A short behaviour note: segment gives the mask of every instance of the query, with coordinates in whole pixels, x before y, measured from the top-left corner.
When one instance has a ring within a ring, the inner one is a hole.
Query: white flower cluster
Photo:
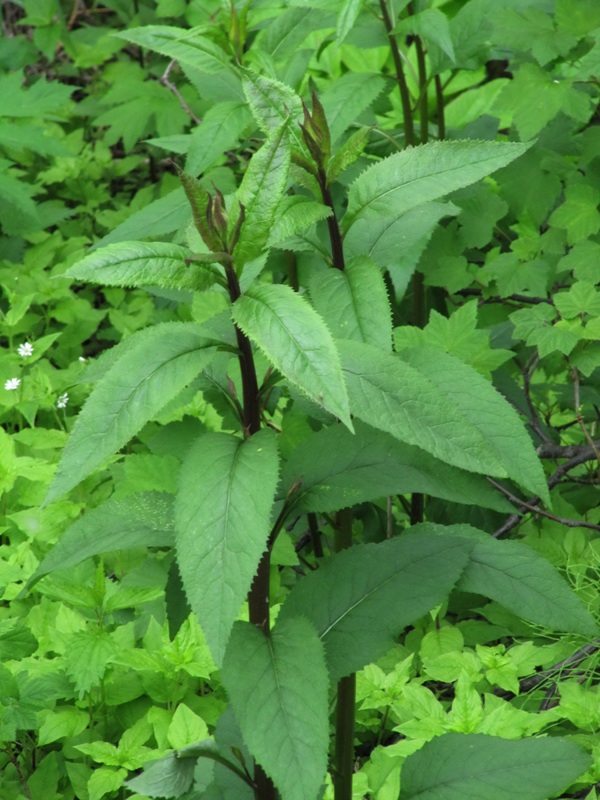
[[[62,409],[64,409],[67,405],[69,400],[69,396],[68,393],[62,393],[58,398],[56,404],[57,408]]]
[[[17,390],[20,385],[21,379],[15,377],[7,380],[4,385],[5,390],[10,391]]]

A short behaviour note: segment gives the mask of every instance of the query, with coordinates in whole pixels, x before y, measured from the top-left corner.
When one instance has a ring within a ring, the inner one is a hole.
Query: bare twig
[[[201,119],[195,115],[179,91],[175,84],[172,83],[169,79],[171,71],[176,63],[176,59],[172,59],[160,79],[160,83],[172,92],[178,100],[183,111],[193,120],[195,124],[201,124]]]

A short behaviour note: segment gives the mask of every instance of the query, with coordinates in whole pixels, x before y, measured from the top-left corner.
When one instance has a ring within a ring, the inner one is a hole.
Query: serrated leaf
[[[369,168],[351,185],[348,196],[348,209],[343,223],[347,231],[357,218],[365,218],[398,216],[419,205],[442,197],[453,191],[471,184],[513,161],[528,149],[529,144],[474,141],[437,141],[408,149],[384,159]]]
[[[550,737],[515,741],[479,734],[468,735],[449,733],[433,739],[407,758],[402,768],[402,784],[400,800],[463,800],[467,797],[490,798],[497,800],[542,800],[560,793],[585,772],[592,760],[576,743],[563,739]]]
[[[517,615],[532,622],[555,630],[590,635],[596,633],[598,629],[596,622],[583,603],[557,571],[547,560],[525,544],[520,542],[496,539],[468,525],[439,526],[428,523],[411,528],[411,533],[434,532],[445,535],[463,535],[473,543],[468,563],[457,587],[463,591],[483,595],[503,605]]]
[[[251,624],[239,622],[234,626],[222,669],[222,677],[247,746],[286,800],[308,800],[316,797],[325,779],[329,735],[328,714],[328,679],[322,645],[314,629],[306,619],[298,617],[278,621],[268,638]]]
[[[311,621],[324,643],[331,680],[336,680],[359,669],[383,655],[393,644],[397,635],[407,626],[443,601],[459,578],[468,560],[470,544],[450,536],[441,539],[436,536],[417,540],[412,537],[395,538],[378,544],[357,545],[325,561],[318,570],[301,579],[284,602],[278,620],[302,615]]]
[[[326,322],[334,337],[365,342],[387,352],[391,351],[392,333],[391,311],[387,292],[381,271],[372,260],[364,256],[360,256],[346,263],[346,268],[342,271],[325,267],[312,273],[309,280],[309,289],[313,305]]]
[[[455,406],[465,423],[480,433],[488,453],[500,464],[505,476],[542,498],[546,503],[550,503],[549,493],[541,463],[536,453],[531,439],[515,410],[493,385],[471,367],[453,356],[430,347],[421,347],[403,350],[399,357],[415,369],[435,387],[448,406]]]
[[[358,159],[364,150],[368,142],[371,128],[364,126],[353,133],[343,144],[331,159],[327,169],[327,177],[329,183],[333,183],[344,170]]]
[[[183,189],[179,188],[160,198],[150,203],[139,211],[134,213],[93,246],[94,250],[112,243],[134,240],[168,234],[177,230],[186,224],[191,218],[191,210]]]
[[[419,492],[466,505],[487,507],[510,513],[513,508],[483,477],[446,465],[419,448],[399,442],[390,435],[355,420],[355,435],[339,425],[323,429],[295,448],[283,471],[282,482],[284,494],[293,485],[300,486],[293,496],[295,510],[329,512],[389,495]]]
[[[221,664],[232,625],[249,590],[267,541],[270,528],[270,514],[278,478],[278,461],[276,440],[272,432],[265,429],[245,441],[228,434],[210,433],[200,438],[189,450],[182,466],[179,493],[176,500],[176,550],[182,580],[190,605],[200,621],[216,663]]]
[[[66,673],[73,679],[76,690],[81,697],[93,687],[98,686],[105,673],[109,662],[116,649],[116,645],[105,630],[91,628],[76,632],[71,638],[64,659]]]
[[[238,271],[249,261],[260,256],[269,239],[281,199],[285,191],[290,163],[290,149],[288,133],[288,119],[275,128],[263,146],[252,158],[236,195],[237,199],[244,206],[245,220],[242,225],[240,235],[233,254],[235,266]]]
[[[302,152],[306,149],[302,141],[299,131],[299,124],[303,118],[302,101],[296,92],[284,83],[258,74],[248,70],[244,73],[243,88],[251,111],[260,129],[265,133],[270,134],[289,118],[290,122],[289,127],[290,138],[294,147]]]
[[[115,361],[94,388],[77,419],[45,501],[50,503],[71,489],[122,447],[156,414],[204,369],[216,352],[216,348],[199,326],[192,323],[173,322],[160,324],[133,334],[128,338],[124,354]]]
[[[560,314],[563,319],[573,319],[582,314],[589,314],[596,317],[600,316],[600,293],[591,281],[580,280],[575,282],[568,290],[559,292],[554,295],[554,303]]]
[[[253,285],[235,304],[232,310],[234,321],[267,356],[281,373],[311,399],[339,418],[352,431],[347,393],[335,344],[323,320],[311,307],[306,300],[286,285]]]
[[[361,113],[371,105],[382,91],[386,84],[385,78],[378,74],[363,72],[354,72],[350,71],[330,83],[319,97],[323,107],[328,121],[332,144],[336,141],[352,123],[356,122]]]
[[[135,28],[113,34],[117,37],[160,53],[205,73],[214,73],[222,71],[231,71],[231,64],[227,53],[203,35],[205,29],[200,26],[188,30],[171,26],[147,25],[139,28]]]
[[[26,591],[43,576],[57,570],[70,568],[95,555],[124,549],[140,547],[170,547],[174,540],[173,501],[171,496],[157,492],[146,492],[121,499],[113,497],[91,510],[67,528],[57,543],[44,558],[25,586]]]
[[[212,106],[205,114],[200,125],[195,128],[191,135],[188,149],[185,170],[195,177],[203,172],[228,150],[235,147],[241,135],[251,119],[246,105],[235,101],[225,101]]]
[[[320,203],[313,201],[302,195],[284,195],[280,203],[267,244],[271,248],[280,246],[285,249],[286,240],[305,230],[317,222],[327,218],[332,212],[331,208]]]
[[[65,272],[64,276],[72,279],[112,286],[130,287],[159,286],[165,288],[187,289],[200,291],[210,287],[215,282],[215,275],[206,265],[193,262],[187,264],[185,259],[192,259],[193,255],[189,249],[172,243],[154,242],[120,242],[92,252]],[[219,256],[212,254],[205,254],[215,262]]]

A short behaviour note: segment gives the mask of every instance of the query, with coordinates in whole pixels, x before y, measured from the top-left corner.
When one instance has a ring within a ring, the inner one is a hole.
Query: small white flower
[[[56,403],[57,408],[62,409],[66,407],[68,403],[69,399],[68,393],[64,393],[59,396]]]
[[[21,344],[17,349],[18,354],[23,358],[27,358],[32,356],[34,351],[33,345],[28,342],[24,342],[26,343]]]
[[[81,356],[77,359],[81,362],[86,362],[87,359],[85,357]]]
[[[6,381],[4,386],[5,390],[10,391],[18,389],[22,379],[16,378],[11,378]]]

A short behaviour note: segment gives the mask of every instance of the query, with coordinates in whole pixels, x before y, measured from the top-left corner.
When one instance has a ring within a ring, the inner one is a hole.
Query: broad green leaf
[[[350,400],[350,407],[353,414],[374,427],[389,433],[401,441],[417,446],[444,462],[466,470],[507,478],[506,470],[496,454],[491,452],[488,440],[474,424],[474,419],[478,412],[480,399],[463,393],[459,384],[452,385],[452,381],[440,391],[432,376],[423,372],[395,355],[383,353],[370,345],[340,339],[337,343]],[[496,391],[489,385],[489,391]]]
[[[129,337],[125,350],[96,385],[76,420],[45,502],[50,503],[74,487],[129,441],[155,415],[204,369],[216,352],[216,348],[199,326],[192,323],[173,322],[160,324],[138,332]]]
[[[576,183],[567,187],[565,201],[554,211],[549,220],[549,225],[567,230],[567,241],[569,245],[588,240],[597,233],[600,228],[600,219],[598,213],[598,205],[600,201],[600,193],[594,185]]]
[[[200,125],[193,130],[187,151],[186,170],[191,175],[196,176],[203,172],[209,167],[228,150],[235,147],[241,135],[251,119],[246,105],[236,101],[226,101],[212,106],[205,114]]]
[[[244,74],[243,87],[250,109],[260,129],[265,133],[270,134],[289,118],[290,122],[289,131],[292,144],[295,148],[305,152],[305,147],[302,141],[298,124],[303,118],[302,101],[296,92],[288,86],[275,80],[248,70]]]
[[[351,434],[345,427],[336,425],[323,429],[295,448],[283,471],[282,481],[283,495],[293,485],[300,485],[294,496],[294,510],[329,512],[389,495],[417,492],[472,506],[486,507],[509,513],[514,509],[483,477],[444,464],[419,448],[402,443],[390,435],[355,420],[355,434]]]
[[[468,562],[470,543],[450,536],[442,538],[433,535],[429,538],[401,537],[377,544],[357,545],[325,561],[316,572],[311,573],[297,583],[282,606],[278,620],[286,620],[297,615],[303,615],[312,622],[324,643],[330,675],[333,680],[356,671],[380,657],[394,644],[395,638],[407,626],[445,600]]]
[[[237,199],[244,206],[245,220],[242,225],[240,236],[233,253],[236,270],[240,271],[244,264],[260,255],[268,242],[280,203],[285,191],[290,163],[290,150],[287,119],[271,133],[264,145],[252,158],[236,195]]]
[[[118,32],[114,35],[120,38],[146,48],[153,50],[203,72],[214,73],[224,70],[228,72],[232,69],[227,53],[203,35],[205,29],[199,26],[190,30],[169,26],[149,25]]]
[[[416,534],[437,532],[441,535],[464,536],[473,544],[467,566],[458,584],[460,590],[483,595],[503,605],[517,615],[531,622],[556,630],[587,635],[596,633],[598,629],[593,617],[584,604],[554,567],[542,556],[525,544],[520,542],[496,539],[468,525],[451,525],[446,527],[427,523],[410,529]]]
[[[131,548],[172,546],[174,542],[173,499],[167,494],[156,492],[146,492],[120,499],[113,497],[91,510],[67,528],[57,543],[45,557],[27,583],[26,590],[45,575],[56,570],[68,569],[95,555]]]
[[[70,97],[74,90],[74,86],[69,86],[57,81],[38,80],[29,87],[25,88],[25,79],[22,70],[8,72],[0,77],[0,95],[3,100],[0,116],[4,117],[15,118],[33,117],[51,120],[60,120],[64,115],[60,113],[68,106]]]
[[[449,733],[435,738],[407,758],[402,768],[400,800],[464,800],[468,798],[492,798],[496,800],[544,800],[563,791],[587,770],[592,760],[579,746],[569,740],[550,737],[515,741],[479,734],[468,735]]]
[[[336,348],[330,333],[322,319],[311,307],[307,301],[287,285],[253,285],[232,307],[234,321],[267,356],[281,373],[311,399],[342,420],[347,427],[352,430],[347,393]]]
[[[86,629],[77,631],[69,641],[69,645],[64,659],[65,671],[73,681],[80,698],[93,687],[99,686],[108,666],[110,660],[116,649],[115,643],[104,629],[91,627]]]
[[[425,10],[407,17],[396,28],[397,33],[418,35],[428,43],[435,45],[441,49],[452,63],[456,59],[448,19],[444,13],[436,8],[426,8]],[[434,60],[439,62],[439,58]]]
[[[170,746],[176,749],[180,749],[198,742],[204,739],[208,736],[208,731],[206,723],[202,718],[195,713],[184,703],[180,703],[175,712],[168,730],[167,736]]]
[[[347,72],[341,77],[331,82],[321,94],[320,99],[328,121],[332,143],[336,141],[351,124],[355,122],[362,112],[371,105],[387,84],[385,78],[378,74],[363,72]]]
[[[327,177],[329,183],[333,183],[341,173],[361,156],[368,142],[371,128],[364,126],[355,131],[341,146],[337,152],[331,159],[327,168]]]
[[[365,0],[343,0],[338,16],[336,34],[338,44],[341,43],[352,29],[364,5]]]
[[[184,587],[191,607],[199,619],[216,663],[221,664],[232,626],[248,592],[265,548],[270,528],[270,514],[278,478],[278,460],[276,440],[272,432],[264,430],[245,440],[227,434],[209,433],[197,440],[188,452],[181,470],[180,487],[175,506],[176,542],[177,558]]]
[[[455,190],[470,185],[516,159],[528,149],[528,144],[463,140],[435,142],[408,149],[384,159],[370,167],[351,185],[348,197],[348,208],[344,224],[346,231],[358,217],[366,218],[399,216],[409,210],[426,202],[440,198]]]
[[[327,218],[332,212],[330,207],[311,200],[301,195],[284,195],[277,210],[267,246],[280,246],[286,250],[286,240],[305,230],[315,223]]]
[[[203,290],[214,283],[215,277],[209,266],[192,261],[188,264],[185,259],[192,259],[193,255],[189,249],[172,243],[154,242],[120,242],[92,252],[65,272],[64,276],[75,280],[91,282],[112,286],[131,287],[157,286],[168,288],[195,290]],[[213,255],[206,254],[211,260]]]
[[[89,724],[89,716],[83,711],[73,707],[68,707],[53,711],[49,711],[44,717],[38,733],[38,741],[40,746],[48,745],[65,737],[74,737],[83,732]]]
[[[122,786],[127,774],[126,768],[113,769],[109,767],[100,767],[92,772],[87,786],[89,794],[89,800],[100,800],[108,794],[115,792]]]
[[[234,626],[222,669],[222,677],[247,746],[286,800],[308,800],[316,797],[325,779],[329,735],[328,712],[328,678],[322,645],[313,627],[305,618],[288,618],[277,623],[268,638],[259,629],[248,623],[237,622]]]
[[[301,6],[303,7],[280,8],[266,27],[262,30],[257,38],[257,44],[260,44],[260,50],[270,55],[274,62],[289,61],[292,55],[303,43],[312,31],[331,26],[331,15],[313,6]]]
[[[542,466],[527,431],[515,410],[493,385],[471,367],[453,356],[428,346],[403,350],[399,357],[416,370],[435,388],[448,406],[452,405],[463,419],[463,426],[469,425],[480,434],[488,453],[501,465],[504,475],[550,504],[550,498]]]
[[[600,316],[600,293],[591,281],[580,280],[575,282],[568,290],[559,292],[554,295],[554,303],[560,314],[563,319],[573,319],[577,317],[581,314],[589,314],[596,317]]]
[[[172,233],[179,229],[191,219],[191,210],[183,189],[179,188],[152,202],[139,211],[134,213],[94,245],[92,249],[98,249],[112,243],[142,239]]]
[[[391,311],[384,281],[380,270],[370,258],[360,256],[346,263],[346,268],[342,271],[325,267],[312,273],[309,282],[309,289],[313,305],[327,323],[334,337],[365,342],[387,352],[391,351],[392,331]]]
[[[46,134],[43,127],[39,126],[0,121],[0,146],[18,151],[29,150],[42,155],[70,156],[70,151],[60,139]]]

